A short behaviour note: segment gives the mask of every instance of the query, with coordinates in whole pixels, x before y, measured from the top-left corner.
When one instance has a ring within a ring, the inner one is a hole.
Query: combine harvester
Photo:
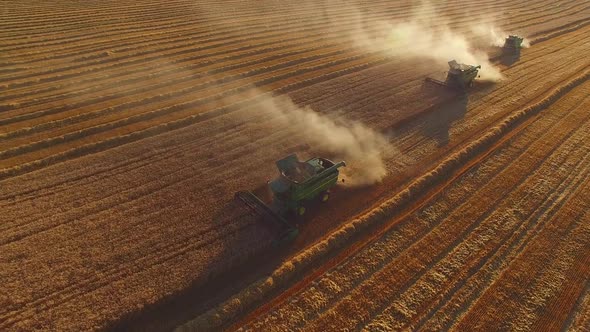
[[[519,54],[521,49],[522,49],[523,38],[516,35],[509,35],[505,40],[503,47],[504,52],[509,53],[515,54]]]
[[[275,163],[280,173],[279,177],[269,183],[273,198],[270,206],[250,192],[240,191],[235,194],[236,198],[242,201],[255,215],[259,216],[278,232],[278,236],[275,245],[292,241],[298,235],[299,231],[295,225],[286,219],[290,216],[300,217],[306,213],[306,207],[311,202],[318,199],[322,202],[327,202],[330,194],[329,189],[338,183],[339,168],[347,165],[343,161],[336,163],[324,158],[313,158],[304,162],[299,161],[294,153]]]
[[[426,81],[457,90],[464,91],[469,87],[473,86],[473,82],[478,75],[478,70],[482,67],[479,65],[475,66],[457,63],[454,59],[448,62],[450,68],[445,81],[438,80],[433,78],[427,77]]]

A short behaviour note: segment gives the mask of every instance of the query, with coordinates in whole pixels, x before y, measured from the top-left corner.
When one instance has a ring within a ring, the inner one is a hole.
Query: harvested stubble
[[[331,234],[321,241],[285,263],[268,277],[253,284],[231,299],[229,303],[224,304],[180,327],[179,330],[205,330],[221,326],[228,323],[238,315],[250,309],[252,305],[258,302],[276,288],[284,287],[290,283],[293,276],[309,268],[331,253],[343,247],[353,236],[363,232],[367,229],[387,221],[394,215],[438,183],[445,180],[476,156],[486,151],[514,128],[528,118],[547,108],[560,98],[590,78],[590,71],[586,71],[574,79],[559,87],[541,101],[510,116],[499,125],[491,129],[479,139],[469,144],[459,151],[451,155],[430,172],[412,182],[408,187],[391,199],[361,217],[354,220]]]

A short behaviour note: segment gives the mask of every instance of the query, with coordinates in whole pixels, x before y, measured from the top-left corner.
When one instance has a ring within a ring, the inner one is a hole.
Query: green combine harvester
[[[482,67],[479,65],[475,66],[457,63],[454,59],[448,62],[450,68],[445,81],[441,81],[430,77],[426,78],[426,81],[430,82],[447,87],[463,91],[472,86],[475,79],[478,75],[478,70]]]
[[[273,198],[270,206],[250,192],[242,191],[236,193],[236,198],[242,201],[252,212],[268,222],[278,233],[278,239],[275,244],[289,242],[298,235],[298,229],[287,218],[291,216],[299,217],[305,214],[307,205],[315,200],[326,202],[329,198],[331,188],[338,183],[339,168],[347,165],[343,161],[336,163],[324,158],[313,158],[301,163],[294,153],[285,158],[275,162],[280,173],[279,177],[269,183]]]
[[[520,37],[516,35],[509,35],[505,40],[505,42],[503,48],[505,50],[512,53],[516,53],[520,52],[524,38]]]

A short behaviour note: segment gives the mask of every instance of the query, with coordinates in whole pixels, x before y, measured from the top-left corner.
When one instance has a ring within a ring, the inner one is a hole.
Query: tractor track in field
[[[455,0],[424,14],[436,29],[444,29],[447,19],[454,30],[466,33],[479,18],[464,12],[478,8],[489,20],[503,22],[503,29],[526,33],[532,45],[515,64],[503,65],[492,49],[490,55],[507,78],[498,84],[477,86],[461,105],[452,94],[427,90],[422,85],[423,78],[436,70],[425,61],[405,62],[385,54],[349,47],[351,34],[361,25],[366,33],[380,32],[377,20],[403,20],[412,17],[413,3],[378,1],[361,10],[352,5],[330,6],[324,3],[285,4],[283,10],[238,1],[199,6],[187,1],[130,3],[112,1],[86,7],[58,2],[29,8],[26,2],[10,4],[1,14],[0,49],[3,53],[0,70],[0,208],[5,212],[0,218],[0,279],[12,293],[0,293],[0,329],[83,329],[136,326],[171,328],[241,290],[282,260],[299,257],[352,217],[358,216],[382,203],[449,156],[471,146],[484,130],[499,124],[531,103],[543,102],[556,86],[564,86],[587,68],[589,2],[568,0],[555,7],[549,0],[538,0],[525,5],[512,1],[465,3]],[[388,170],[396,170],[376,188],[339,191],[326,211],[315,213],[292,248],[276,255],[261,255],[262,267],[251,273],[242,268],[266,250],[271,238],[251,216],[243,216],[227,201],[232,192],[260,186],[273,171],[272,162],[283,153],[316,153],[312,147],[300,142],[302,136],[256,110],[258,103],[273,94],[288,94],[298,105],[308,105],[322,114],[336,114],[360,121],[384,133],[406,159],[387,161]],[[576,155],[555,161],[555,167],[572,171],[555,175],[564,181],[521,223],[513,223],[515,233],[488,244],[483,257],[466,261],[470,269],[440,284],[441,297],[417,302],[392,295],[393,302],[424,307],[423,315],[407,317],[404,327],[455,327],[484,297],[491,298],[503,285],[489,283],[492,277],[512,278],[512,265],[527,263],[521,258],[531,245],[545,241],[553,220],[574,203],[588,182],[587,157]],[[546,286],[552,276],[582,269],[579,257],[570,256],[551,270],[538,269],[527,289],[534,292],[553,292],[558,300],[532,299],[519,309],[527,317],[541,306],[584,308],[586,301],[577,273],[565,281],[575,286],[567,294]],[[407,215],[438,196],[496,152],[490,150],[475,158],[450,179],[424,188],[426,195],[407,208]],[[428,266],[444,264],[471,241],[476,233],[466,232]],[[542,151],[571,151],[572,142],[582,143],[582,129],[553,141]],[[411,246],[412,232],[397,239],[407,247],[391,247],[388,256],[373,271],[393,271],[387,265]],[[408,294],[428,281],[432,271],[427,269],[399,284]],[[501,142],[513,141],[525,126],[538,125],[548,111],[544,110],[504,137]],[[560,124],[572,125],[569,119],[539,129],[539,137],[549,140]],[[385,301],[381,309],[372,311],[366,321],[388,322],[379,311],[394,312]],[[233,282],[231,271],[245,270],[245,278],[227,290],[218,279]],[[571,223],[563,238],[579,240],[583,224]],[[580,316],[559,314],[565,325],[580,326]],[[552,255],[562,255],[569,247],[552,242]],[[490,223],[483,217],[469,229],[478,230]],[[487,216],[500,206],[505,197],[496,197]],[[531,322],[511,319],[512,326],[525,327]],[[438,113],[443,114],[440,127],[431,127]],[[447,136],[448,142],[437,147],[438,134]],[[162,307],[170,302],[180,308],[179,312]],[[232,15],[218,12],[230,4]],[[86,319],[71,321],[73,311]],[[423,227],[423,237],[437,229]],[[446,304],[447,300],[462,303],[459,308]],[[368,242],[360,242],[351,248],[369,247]],[[336,297],[325,308],[343,302]],[[539,170],[545,159],[530,167]],[[353,253],[348,248],[334,257]],[[353,282],[351,293],[363,282]],[[587,129],[587,120],[575,124]],[[23,268],[36,274],[18,274]],[[530,154],[532,146],[517,155]],[[262,154],[263,145],[273,153]],[[412,163],[424,164],[411,171]]]

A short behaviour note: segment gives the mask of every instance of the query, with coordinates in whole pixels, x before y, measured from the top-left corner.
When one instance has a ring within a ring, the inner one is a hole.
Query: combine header
[[[312,201],[318,199],[323,202],[329,199],[329,189],[338,183],[339,168],[345,166],[345,161],[336,163],[324,158],[313,158],[304,162],[299,161],[294,153],[276,162],[280,174],[278,178],[268,183],[273,195],[271,206],[266,204],[250,192],[241,191],[236,193],[236,198],[242,201],[252,212],[261,217],[279,232],[279,238],[277,244],[290,241],[298,235],[298,229],[286,219],[291,215],[300,216],[305,214],[307,205]]]
[[[464,90],[468,87],[472,86],[475,79],[481,66],[477,65],[477,66],[463,64],[457,63],[454,59],[448,62],[450,68],[445,81],[441,81],[430,77],[426,78],[426,81],[434,83],[440,85],[460,90]]]
[[[506,51],[512,53],[519,53],[522,47],[523,38],[516,35],[509,35],[505,40],[505,42],[503,48]]]

